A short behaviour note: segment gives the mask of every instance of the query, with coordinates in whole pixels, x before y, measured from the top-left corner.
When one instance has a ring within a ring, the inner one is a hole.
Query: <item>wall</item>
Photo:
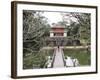
[[[0,80],[15,80],[10,78],[11,58],[11,13],[10,8],[11,10],[10,6],[11,8],[11,0],[0,0]],[[27,80],[100,80],[100,70],[99,68],[99,72],[98,74],[84,75],[80,75],[68,76],[52,77],[36,78],[32,79],[34,78],[26,79]],[[49,2],[53,3],[53,2],[57,3],[76,4],[81,4],[85,5],[83,4],[90,5],[98,5],[99,7],[99,11],[100,9],[100,0],[32,0],[30,1],[35,1],[39,2],[37,1],[44,2]],[[98,38],[98,41],[100,41],[100,35]],[[98,45],[99,48],[100,46],[100,42],[98,42],[99,47]],[[100,63],[98,63],[98,67],[100,67]],[[99,21],[100,21],[100,17],[98,16]],[[98,34],[100,34],[100,31],[98,31]],[[97,57],[100,57],[100,55],[100,54],[97,55],[99,56]],[[98,26],[98,30],[100,30],[100,29]],[[100,58],[99,58],[98,62],[99,60],[100,62]],[[97,14],[100,14],[100,10],[99,13]],[[100,51],[99,49],[99,52],[97,53],[99,53]],[[99,26],[100,26],[100,24],[98,25]],[[23,0],[25,1],[27,0]],[[24,80],[23,78],[22,80]]]

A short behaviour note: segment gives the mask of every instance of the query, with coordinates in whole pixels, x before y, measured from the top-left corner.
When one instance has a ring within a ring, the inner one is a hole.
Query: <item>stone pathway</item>
[[[62,53],[61,49],[62,50],[61,48],[58,49],[57,47],[55,50],[55,57],[53,65],[54,68],[59,67],[64,67],[64,63]]]
[[[62,48],[69,49],[80,49],[83,48],[81,49],[85,48],[83,49],[87,48],[86,49],[90,47],[91,46],[64,46],[66,47],[60,46],[60,48],[64,49]],[[53,49],[57,47],[46,47],[48,46],[41,48],[43,49]]]

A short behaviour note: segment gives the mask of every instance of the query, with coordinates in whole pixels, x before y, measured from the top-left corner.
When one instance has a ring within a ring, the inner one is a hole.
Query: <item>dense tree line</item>
[[[57,23],[66,27],[68,33],[66,34],[68,34],[67,38],[70,37],[71,39],[75,39],[79,40],[84,44],[90,44],[91,36],[91,14],[89,13],[79,13],[71,12],[69,13],[65,13],[64,14],[63,21],[60,21]],[[67,19],[64,19],[66,16],[67,15],[68,17],[68,14],[69,14],[70,18],[69,16],[70,23],[68,26],[68,22]],[[76,21],[73,20],[76,19]]]
[[[38,12],[34,11],[30,11],[24,10],[23,13],[23,45],[24,43],[23,47],[25,48],[29,48],[33,50],[37,50],[41,48],[41,47],[46,45],[45,42],[46,37],[49,36],[49,32],[50,26],[47,21],[47,20],[48,19],[43,16],[42,15],[43,12],[36,11]]]
[[[91,36],[91,14],[87,13],[71,13],[73,17],[74,15],[75,19],[76,17],[79,23],[79,33],[78,33],[80,37],[79,38],[79,39],[84,41],[84,43],[89,44],[90,44]]]
[[[24,10],[23,11],[23,68],[26,69],[39,68],[43,68],[45,64],[46,60],[47,53],[44,51],[40,51],[40,49],[44,46],[46,46],[46,42],[45,44],[46,39],[49,35],[49,34],[50,25],[49,25],[47,20],[48,19],[43,16],[42,15],[43,12],[38,11]]]

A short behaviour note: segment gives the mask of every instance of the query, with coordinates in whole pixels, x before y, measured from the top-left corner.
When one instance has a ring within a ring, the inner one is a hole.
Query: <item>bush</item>
[[[29,69],[40,68],[44,68],[45,64],[47,60],[47,56],[52,56],[53,54],[53,50],[40,50],[42,51],[37,51],[37,53],[35,52],[31,53],[31,54],[30,53],[26,53],[26,54],[30,54],[31,55],[26,56],[23,56],[23,69]]]

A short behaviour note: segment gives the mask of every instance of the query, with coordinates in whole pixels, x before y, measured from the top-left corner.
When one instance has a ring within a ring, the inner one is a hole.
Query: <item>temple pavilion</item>
[[[55,24],[55,25],[52,26],[50,31],[50,35],[49,42],[52,42],[53,45],[58,46],[59,45],[60,46],[64,45],[65,44],[63,43],[67,41],[65,40],[67,36],[67,31],[65,27],[60,25]]]
[[[55,25],[51,27],[50,33],[50,37],[67,37],[67,32],[65,27],[63,26]]]

